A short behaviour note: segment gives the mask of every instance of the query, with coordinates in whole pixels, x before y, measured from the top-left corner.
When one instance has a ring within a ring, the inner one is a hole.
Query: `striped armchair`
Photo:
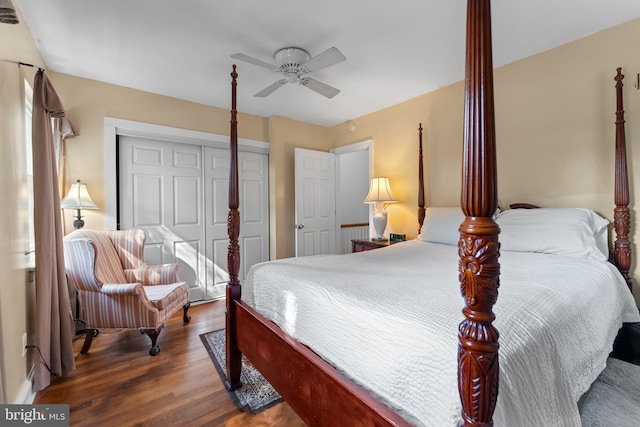
[[[190,303],[188,299],[188,285],[178,280],[176,264],[146,265],[144,261],[144,245],[146,237],[143,230],[138,229],[107,231],[98,231],[86,229],[78,229],[64,237],[64,249],[66,273],[70,288],[75,288],[86,324],[86,337],[81,353],[87,353],[94,338],[102,328],[126,328],[137,329],[151,338],[150,355],[155,356],[160,350],[156,342],[166,320],[183,307],[183,322],[189,322],[190,317],[187,313]]]

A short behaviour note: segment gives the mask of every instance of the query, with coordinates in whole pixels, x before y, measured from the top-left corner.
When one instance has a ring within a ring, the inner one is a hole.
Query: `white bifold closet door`
[[[145,260],[148,264],[177,263],[179,278],[189,284],[191,301],[209,300],[224,297],[227,275],[227,236],[229,150],[225,149],[138,137],[120,136],[118,146],[119,229],[140,228],[146,232]],[[250,266],[269,259],[268,182],[268,156],[264,154],[239,151],[239,173],[241,229],[240,237],[241,257],[240,279],[242,280]]]

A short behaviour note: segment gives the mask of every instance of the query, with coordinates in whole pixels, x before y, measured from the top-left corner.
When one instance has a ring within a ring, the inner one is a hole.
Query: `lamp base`
[[[373,240],[387,240],[383,235],[386,228],[387,222],[387,213],[384,207],[384,203],[376,202],[374,205],[374,210],[372,218],[374,228],[376,235]]]
[[[77,210],[77,215],[75,215],[76,220],[74,220],[73,224],[75,229],[79,229],[83,228],[85,223],[81,218],[82,218],[80,209]]]

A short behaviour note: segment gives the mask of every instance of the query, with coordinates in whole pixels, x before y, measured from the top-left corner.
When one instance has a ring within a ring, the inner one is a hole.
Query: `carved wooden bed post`
[[[241,299],[241,287],[238,277],[240,261],[240,253],[238,240],[240,223],[238,181],[237,139],[236,80],[238,76],[236,72],[236,65],[233,65],[232,78],[232,97],[230,143],[229,207],[228,220],[228,230],[229,240],[227,265],[229,277],[229,281],[226,287],[226,362],[227,380],[224,385],[230,390],[240,387],[241,360],[242,356],[237,346],[236,315],[236,308],[235,301]]]
[[[490,0],[468,0],[464,144],[461,207],[466,217],[460,227],[459,254],[459,276],[462,295],[465,301],[463,312],[465,319],[459,326],[458,382],[464,426],[491,426],[498,392],[499,374],[498,349],[498,332],[492,324],[495,317],[492,311],[493,306],[497,300],[499,283],[499,228],[493,219],[497,206],[497,187],[491,32]]]
[[[613,251],[613,261],[625,279],[630,290],[632,290],[632,284],[629,272],[631,264],[631,245],[629,239],[630,222],[629,195],[627,164],[625,125],[623,103],[623,81],[624,76],[621,71],[621,68],[617,68],[617,74],[614,79],[616,82],[616,98],[617,102],[616,123],[615,188],[615,192],[614,226],[616,234]]]
[[[419,225],[418,234],[420,234],[422,226],[424,221],[425,215],[425,203],[424,188],[423,155],[422,132],[423,128],[420,122],[419,127],[419,161],[418,188],[419,186],[418,195],[418,221]]]

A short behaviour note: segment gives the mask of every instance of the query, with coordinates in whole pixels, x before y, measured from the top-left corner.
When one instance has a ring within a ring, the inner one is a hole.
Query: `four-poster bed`
[[[621,322],[632,320],[628,291],[630,258],[628,193],[620,69],[616,78],[617,83],[615,227],[617,235],[611,258],[622,274],[612,272],[612,266],[597,257],[606,258],[593,242],[595,256],[576,259],[558,268],[565,273],[555,280],[572,283],[583,295],[585,306],[573,303],[574,311],[559,304],[575,298],[574,290],[555,289],[554,277],[543,276],[538,261],[516,250],[499,253],[500,218],[496,219],[497,191],[489,0],[468,0],[463,177],[461,202],[462,214],[453,246],[429,239],[427,224],[434,219],[427,208],[425,226],[420,225],[424,242],[406,242],[383,249],[336,258],[320,257],[313,261],[293,260],[266,263],[251,271],[249,291],[242,300],[239,279],[239,203],[237,169],[236,70],[232,72],[231,165],[229,196],[229,235],[226,337],[227,389],[239,388],[241,357],[244,353],[296,412],[310,425],[396,425],[427,424],[422,408],[438,400],[446,407],[451,395],[450,376],[439,377],[424,360],[442,362],[434,370],[452,372],[449,362],[455,357],[455,326],[458,321],[458,404],[433,414],[454,424],[457,420],[445,411],[457,410],[466,425],[491,425],[498,397],[499,373],[505,372],[507,388],[501,396],[503,403],[498,414],[500,421],[521,418],[533,424],[545,418],[536,402],[556,393],[550,402],[559,406],[558,415],[576,418],[570,407],[602,368],[603,351],[592,350],[594,358],[562,367],[560,384],[556,379],[544,379],[527,386],[522,378],[537,380],[527,365],[545,369],[566,359],[567,350],[554,341],[572,340],[573,332],[562,336],[566,321],[589,322],[593,316],[582,312],[594,309],[592,300],[611,305],[611,320],[583,324],[594,337],[603,337],[601,346],[610,345]],[[386,284],[363,283],[365,293],[352,276],[346,288],[334,285],[347,275],[356,256],[371,272],[372,283],[377,269],[389,258],[407,272],[401,287],[388,288],[398,306],[374,298],[376,293],[384,294]],[[443,267],[441,282],[453,284],[457,272],[449,257],[458,253],[457,277],[464,300],[463,319],[458,309],[450,310],[452,298],[459,306],[459,297],[450,285],[446,292],[437,292],[419,269],[412,272],[410,263],[421,263],[409,256],[431,258]],[[323,346],[326,338],[308,326],[306,312],[332,312],[347,313],[346,320],[322,317],[321,329],[344,332],[340,343]],[[542,324],[538,329],[523,329],[511,319],[528,310],[551,288],[557,300],[545,305],[526,322]],[[310,276],[308,267],[334,284],[320,290],[316,283],[302,283]],[[501,368],[498,362],[498,333],[493,320],[499,321],[502,338],[511,345],[501,349],[501,360],[508,362]],[[600,220],[582,209],[562,212],[583,217],[587,228]],[[514,292],[520,287],[518,274],[538,279],[527,287],[528,296]],[[285,270],[288,277],[302,276],[298,283],[266,276],[273,270]],[[587,285],[579,273],[588,268],[588,276],[602,276],[604,284]],[[437,325],[446,325],[444,334],[422,327],[431,321],[426,315],[439,318]],[[367,353],[388,361],[377,365],[367,374]],[[413,292],[427,292],[425,299],[437,307],[430,313]],[[427,376],[410,378],[405,374],[417,364]],[[313,294],[329,294],[328,300],[294,293],[294,287]],[[411,343],[411,348],[395,347],[396,334]],[[559,355],[550,354],[536,341],[547,341]],[[588,375],[580,376],[578,371],[590,363],[596,365]],[[535,254],[549,264],[559,261],[553,255]],[[282,283],[283,289],[260,286],[260,282]],[[423,218],[424,198],[422,185],[418,217]],[[502,305],[493,313],[500,284]],[[373,337],[360,338],[365,329],[377,330]],[[342,364],[355,357],[362,363],[347,367]],[[389,379],[376,389],[377,380],[370,375]],[[359,305],[362,300],[371,304],[372,313]],[[575,317],[553,317],[563,310]],[[312,332],[301,340],[293,336],[303,336],[305,329]],[[366,348],[365,353],[355,356],[358,347]],[[515,242],[501,239],[503,248]],[[513,227],[506,215],[504,228]],[[498,257],[505,260],[502,275]],[[557,215],[541,209],[540,215]],[[262,303],[274,299],[274,307]],[[567,390],[555,392],[559,385]],[[518,395],[518,387],[527,389]],[[402,400],[411,401],[406,408]]]

